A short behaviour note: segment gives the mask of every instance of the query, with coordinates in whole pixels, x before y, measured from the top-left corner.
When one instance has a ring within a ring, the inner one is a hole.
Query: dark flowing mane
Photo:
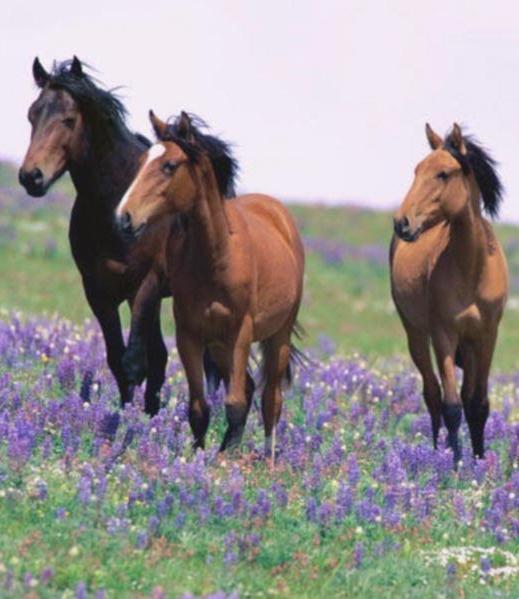
[[[472,136],[463,134],[463,139],[467,152],[465,155],[461,154],[454,144],[452,131],[446,138],[443,146],[460,164],[464,173],[467,174],[472,170],[481,193],[484,209],[491,218],[495,218],[498,216],[504,190],[501,180],[496,169],[497,165],[496,161],[492,158],[486,149]]]
[[[109,132],[116,136],[123,136],[134,135],[144,145],[148,147],[151,145],[148,139],[140,134],[133,134],[126,125],[127,111],[120,98],[111,90],[106,90],[99,86],[94,78],[85,72],[85,68],[90,68],[82,62],[83,72],[79,77],[71,70],[72,60],[67,60],[62,62],[55,62],[51,71],[47,85],[51,89],[62,89],[69,93],[77,103],[83,114],[95,133],[105,134]]]
[[[190,132],[194,137],[194,141],[187,141],[180,131],[180,116],[170,121],[166,131],[161,137],[161,141],[171,141],[180,146],[190,159],[195,159],[200,151],[206,152],[213,166],[219,189],[223,196],[228,198],[236,196],[235,185],[239,169],[239,165],[233,154],[229,143],[213,135],[201,131],[201,129],[207,129],[208,125],[198,116],[190,114],[191,127]]]

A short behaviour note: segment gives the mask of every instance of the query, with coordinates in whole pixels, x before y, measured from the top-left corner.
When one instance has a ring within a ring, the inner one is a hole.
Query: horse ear
[[[71,64],[70,69],[70,73],[75,76],[79,78],[83,76],[83,72],[82,65],[81,61],[78,59],[76,55],[74,55]]]
[[[149,116],[150,120],[155,133],[159,139],[163,139],[167,131],[168,125],[154,114],[153,110],[149,110]]]
[[[32,69],[34,79],[38,87],[42,88],[46,85],[49,80],[50,76],[41,64],[38,57],[36,57],[33,62]]]
[[[428,142],[432,150],[436,150],[443,145],[443,141],[441,137],[434,131],[427,122],[425,129]]]
[[[463,137],[462,131],[460,126],[454,122],[452,131],[450,136],[453,146],[461,153],[459,154],[465,155],[467,152]]]
[[[194,143],[195,139],[194,135],[192,122],[191,118],[187,112],[182,111],[178,120],[177,127],[177,135],[188,142]]]

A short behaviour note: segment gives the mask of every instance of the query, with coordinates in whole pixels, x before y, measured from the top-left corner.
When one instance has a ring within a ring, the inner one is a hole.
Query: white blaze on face
[[[156,143],[149,148],[146,160],[140,169],[137,175],[122,198],[116,209],[116,216],[118,217],[122,216],[125,212],[126,205],[134,189],[143,175],[148,166],[151,162],[165,153],[166,147],[161,143]]]

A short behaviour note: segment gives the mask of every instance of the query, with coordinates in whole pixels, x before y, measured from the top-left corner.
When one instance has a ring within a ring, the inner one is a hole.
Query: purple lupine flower
[[[87,587],[85,582],[81,581],[77,584],[75,591],[75,595],[76,599],[87,599]]]
[[[45,567],[41,572],[39,577],[40,581],[41,584],[44,585],[48,584],[53,577],[54,576],[54,572],[52,568],[50,567]]]
[[[148,533],[145,531],[140,531],[139,533],[138,531],[136,538],[135,545],[138,549],[143,550],[147,548],[149,544],[150,541]]]
[[[364,559],[364,546],[362,542],[357,542],[354,547],[353,554],[353,558],[355,567],[358,568],[361,566]]]
[[[309,521],[317,521],[317,506],[318,508],[315,498],[311,497],[307,500],[306,509],[306,516]]]
[[[487,556],[482,556],[480,560],[480,568],[483,574],[487,575],[490,571],[492,566],[491,565],[491,561],[489,557]]]

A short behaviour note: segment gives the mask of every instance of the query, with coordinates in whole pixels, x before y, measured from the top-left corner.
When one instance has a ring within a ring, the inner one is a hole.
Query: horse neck
[[[199,260],[201,269],[210,271],[213,275],[220,270],[225,264],[229,244],[230,230],[224,204],[225,200],[219,190],[212,168],[208,166],[195,174],[198,190],[198,197],[195,205],[188,219],[190,221],[188,227],[190,244],[193,248],[195,259]]]
[[[462,211],[451,223],[451,235],[449,244],[453,250],[454,257],[459,262],[461,267],[460,272],[464,273],[466,277],[473,280],[482,267],[483,252],[485,241],[485,235],[483,222],[479,200],[480,191],[472,176],[469,181],[470,197]]]
[[[70,165],[69,171],[78,195],[78,201],[85,204],[86,209],[99,213],[106,212],[111,217],[117,203],[133,179],[138,169],[139,159],[144,149],[138,139],[129,132],[113,133],[110,139],[96,140],[94,135],[87,136],[87,143],[82,159]]]

